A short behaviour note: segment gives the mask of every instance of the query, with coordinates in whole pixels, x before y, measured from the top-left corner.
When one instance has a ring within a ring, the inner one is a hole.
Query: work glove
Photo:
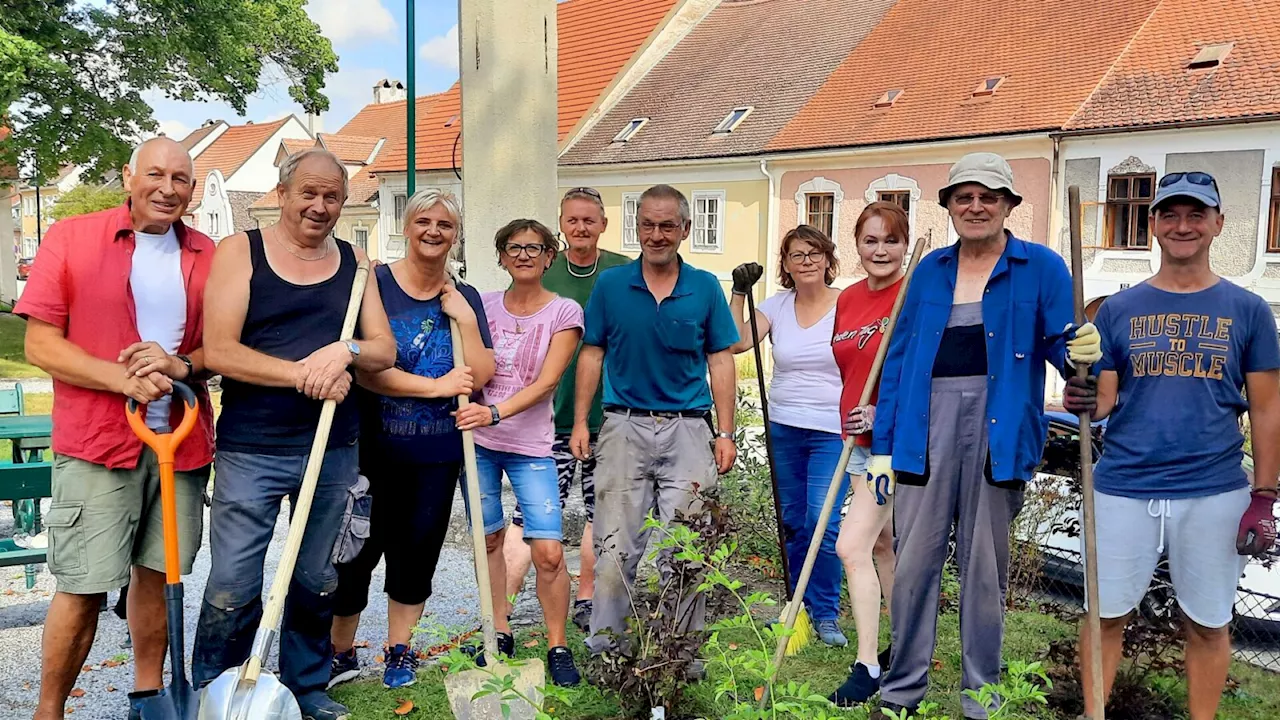
[[[892,468],[892,455],[872,455],[868,462],[866,474],[866,480],[869,489],[876,499],[877,504],[883,506],[888,502],[889,497],[893,495],[896,482],[895,474]]]
[[[1096,363],[1102,357],[1100,336],[1095,326],[1090,321],[1082,325],[1068,324],[1064,329],[1063,333],[1067,341],[1068,357],[1074,366],[1078,366]]]
[[[1236,545],[1238,554],[1246,556],[1260,556],[1267,552],[1272,546],[1276,538],[1276,522],[1273,509],[1276,502],[1274,491],[1255,491],[1251,495],[1251,501],[1240,522]]]
[[[741,295],[746,295],[749,289],[755,285],[762,276],[764,271],[762,266],[757,263],[752,262],[739,265],[732,272],[732,292]]]
[[[1073,376],[1067,379],[1066,386],[1063,393],[1063,405],[1066,411],[1075,415],[1083,413],[1090,415],[1097,409],[1097,378],[1093,376],[1083,377]]]
[[[851,409],[845,421],[843,428],[845,433],[849,435],[858,435],[867,433],[871,431],[875,420],[875,405],[867,405],[865,406],[857,406]]]

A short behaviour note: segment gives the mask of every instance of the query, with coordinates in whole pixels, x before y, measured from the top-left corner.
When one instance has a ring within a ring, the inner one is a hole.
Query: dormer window
[[[719,123],[713,131],[713,134],[725,134],[732,133],[745,119],[750,114],[754,108],[749,106],[735,108]]]
[[[903,89],[892,89],[885,92],[875,103],[873,108],[880,109],[892,107],[897,100],[903,93]]]
[[[1221,43],[1204,46],[1186,67],[1190,70],[1212,69],[1222,64],[1234,46],[1234,43]]]
[[[1005,80],[1005,76],[993,76],[985,79],[973,90],[972,95],[974,97],[992,96]]]
[[[650,119],[646,117],[644,118],[634,118],[619,132],[613,138],[613,143],[627,143]]]

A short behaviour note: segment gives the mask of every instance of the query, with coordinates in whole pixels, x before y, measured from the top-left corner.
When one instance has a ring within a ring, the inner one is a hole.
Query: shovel
[[[479,698],[474,697],[495,680],[509,679],[516,693],[533,702],[540,703],[545,682],[545,670],[542,662],[536,659],[510,664],[501,664],[498,650],[486,549],[481,494],[479,485],[473,431],[462,431],[466,488],[470,514],[470,522],[481,611],[481,624],[484,641],[486,668],[452,672],[445,676],[445,686],[451,710],[457,720],[534,720],[537,710],[522,698],[504,698],[499,694],[488,694]],[[465,365],[461,335],[456,321],[450,318],[451,341],[455,368]],[[469,397],[461,394],[458,398],[460,408],[469,404]]]
[[[184,403],[182,418],[177,430],[165,426],[154,431],[145,424],[144,413],[136,399],[129,398],[126,406],[128,422],[139,439],[155,452],[159,467],[166,583],[165,595],[171,682],[160,693],[145,699],[139,708],[143,720],[195,720],[197,708],[197,696],[187,677],[184,659],[183,585],[181,580],[175,488],[174,461],[176,449],[194,428],[198,418],[197,399],[190,386],[173,380],[173,395]]]
[[[285,545],[256,635],[252,653],[244,665],[226,670],[204,689],[200,704],[198,720],[301,720],[301,712],[293,695],[273,674],[262,669],[277,635],[289,586],[305,531],[337,404],[333,399],[323,402],[318,425],[293,513]],[[353,335],[369,272],[368,260],[361,262],[357,268],[341,332],[340,339],[349,339]]]

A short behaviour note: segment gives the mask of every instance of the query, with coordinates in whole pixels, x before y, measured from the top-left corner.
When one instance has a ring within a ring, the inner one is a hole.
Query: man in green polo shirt
[[[623,633],[631,611],[630,590],[650,535],[644,524],[651,509],[664,525],[702,513],[696,489],[710,490],[733,465],[737,454],[734,439],[735,366],[730,349],[738,340],[737,327],[717,277],[684,263],[677,251],[692,229],[688,198],[670,186],[658,184],[641,195],[637,216],[637,233],[642,245],[642,259],[603,272],[587,304],[584,336],[576,378],[575,422],[570,444],[577,458],[590,458],[589,414],[603,375],[605,419],[599,433],[598,517],[595,549],[600,561],[588,644],[596,654],[613,646],[612,633]],[[705,596],[691,587],[680,600],[681,629],[701,630],[705,617]],[[663,578],[670,578],[672,555],[668,549],[657,558]],[[713,430],[710,416],[714,406],[719,433]],[[701,674],[697,665],[688,668],[691,675]]]
[[[631,258],[598,248],[599,238],[609,225],[601,195],[593,188],[577,187],[569,190],[561,200],[560,229],[567,246],[565,252],[558,253],[543,278],[544,287],[585,307],[600,273],[609,268],[629,263]],[[591,616],[594,581],[593,523],[595,506],[594,477],[597,460],[595,453],[597,436],[603,420],[602,388],[597,390],[592,401],[588,422],[592,456],[581,462],[570,451],[569,442],[574,422],[575,378],[577,359],[576,352],[557,388],[555,398],[555,438],[553,454],[556,463],[562,509],[566,501],[576,472],[581,466],[581,486],[586,518],[580,545],[580,567],[578,588],[572,615],[573,620],[585,633]],[[517,595],[522,588],[531,564],[530,548],[523,540],[523,516],[517,504],[504,546],[508,582],[507,597]]]

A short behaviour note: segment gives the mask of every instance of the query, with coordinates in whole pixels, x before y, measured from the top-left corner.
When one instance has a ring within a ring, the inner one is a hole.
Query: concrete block
[[[473,696],[494,679],[489,670],[501,677],[505,674],[512,676],[514,686],[522,695],[540,703],[545,679],[545,667],[541,660],[534,659],[447,674],[445,678],[445,686],[453,716],[459,720],[535,720],[535,709],[521,698],[513,698],[505,701],[509,708],[509,716],[503,713],[504,699],[495,693],[473,701]]]

